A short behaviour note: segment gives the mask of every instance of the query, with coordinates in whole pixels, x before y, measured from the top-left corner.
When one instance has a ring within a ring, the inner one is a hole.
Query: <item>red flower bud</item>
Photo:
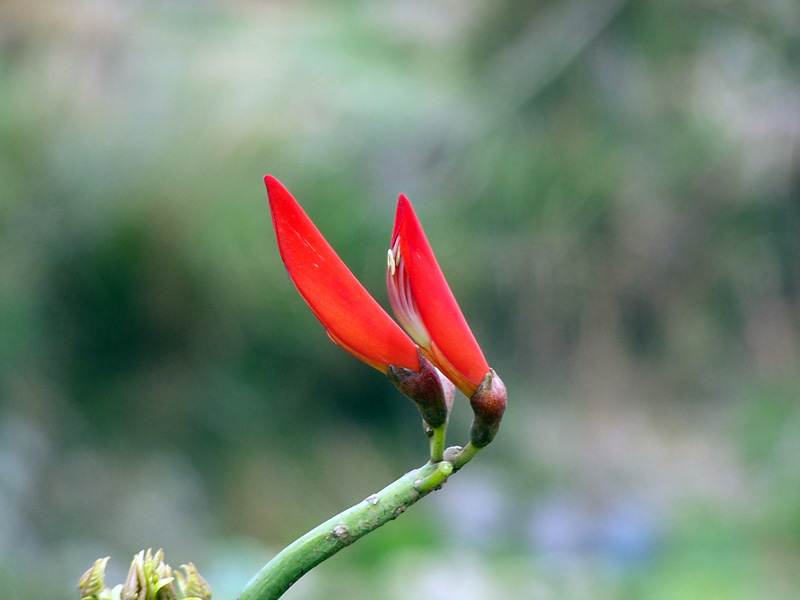
[[[364,362],[385,373],[391,365],[418,372],[421,368],[417,347],[414,343],[363,287],[331,247],[286,188],[274,177],[267,175],[265,181],[280,253],[291,279],[302,296],[334,342]]]
[[[400,194],[388,260],[387,282],[390,302],[398,320],[421,348],[424,354],[468,397],[472,396],[481,384],[490,369],[451,291],[435,258],[429,243],[409,201],[404,195]]]

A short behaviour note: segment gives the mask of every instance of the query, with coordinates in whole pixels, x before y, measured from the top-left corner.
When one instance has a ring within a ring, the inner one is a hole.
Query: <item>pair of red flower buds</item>
[[[388,258],[387,281],[390,303],[405,333],[365,289],[341,260],[285,187],[274,177],[267,175],[265,181],[280,253],[293,283],[334,342],[359,359],[382,372],[417,405],[427,426],[433,431],[446,426],[456,387],[469,397],[474,414],[470,435],[471,444],[477,449],[490,443],[498,431],[506,403],[506,390],[502,381],[488,365],[445,279],[410,202],[400,194]]]

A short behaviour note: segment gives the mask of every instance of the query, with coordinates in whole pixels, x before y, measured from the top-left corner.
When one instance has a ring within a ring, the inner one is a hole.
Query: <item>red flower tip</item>
[[[421,366],[416,345],[368,293],[331,247],[286,188],[274,177],[266,175],[264,179],[281,257],[295,286],[334,342],[364,362],[385,373],[390,365],[419,371]]]
[[[402,193],[399,198],[388,260],[387,282],[390,302],[398,320],[431,361],[468,397],[472,396],[481,384],[490,369],[445,279],[417,217],[408,199]]]

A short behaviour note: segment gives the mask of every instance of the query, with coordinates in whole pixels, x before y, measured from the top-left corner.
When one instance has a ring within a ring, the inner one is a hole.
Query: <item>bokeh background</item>
[[[287,278],[275,245],[261,176],[272,172],[289,187],[354,272],[386,307],[385,257],[398,192],[410,196],[474,332],[511,391],[505,424],[493,445],[435,495],[306,576],[285,598],[594,599],[790,599],[800,590],[800,7],[794,0],[476,0],[303,2],[90,0],[18,2],[0,1],[0,596],[10,600],[74,598],[77,579],[96,557],[112,555],[107,583],[120,583],[136,550],[163,547],[171,565],[194,560],[219,599],[230,599],[271,555],[308,529],[424,462],[427,448],[415,409],[382,376],[331,344]],[[465,441],[471,413],[461,397],[451,424],[450,442]]]

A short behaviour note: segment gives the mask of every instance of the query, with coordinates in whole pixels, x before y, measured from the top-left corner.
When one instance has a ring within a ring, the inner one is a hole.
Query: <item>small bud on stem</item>
[[[478,388],[469,400],[474,413],[474,418],[470,433],[471,444],[477,448],[483,448],[493,440],[498,431],[506,406],[507,394],[505,385],[492,369],[486,375]]]

